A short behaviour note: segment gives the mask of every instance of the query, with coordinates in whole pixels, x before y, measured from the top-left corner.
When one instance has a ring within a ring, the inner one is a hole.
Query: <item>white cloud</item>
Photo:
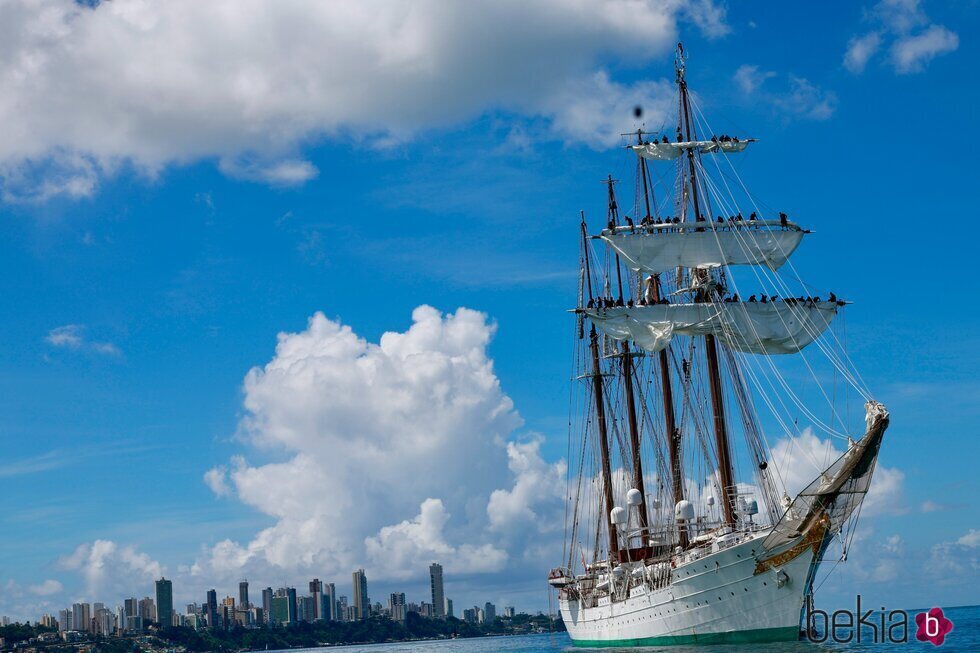
[[[772,448],[772,462],[777,472],[774,477],[783,484],[789,497],[794,497],[823,471],[844,453],[842,449],[838,449],[830,438],[822,440],[807,427],[799,436],[779,439]],[[887,514],[904,514],[907,510],[904,494],[904,472],[877,464],[871,485],[863,503],[861,515],[865,517]]]
[[[866,19],[874,25],[873,31],[850,38],[844,58],[844,67],[856,74],[863,72],[869,60],[888,44],[888,59],[896,73],[905,74],[922,71],[934,57],[957,50],[960,40],[956,33],[939,24],[932,23],[921,6],[920,0],[882,0],[866,13]]]
[[[776,73],[771,71],[761,71],[757,65],[750,65],[746,64],[739,67],[734,76],[735,81],[744,94],[750,94],[754,92],[768,79],[776,76]]]
[[[31,593],[40,596],[49,596],[60,593],[63,589],[62,585],[58,580],[48,579],[37,585],[31,585],[28,589]]]
[[[222,497],[229,496],[233,493],[227,482],[227,469],[224,467],[216,467],[205,472],[204,477],[205,484],[213,491],[216,496]]]
[[[677,38],[679,21],[689,21],[711,38],[727,33],[724,5],[705,0],[530,0],[432,1],[406,4],[388,0],[366,0],[356,3],[242,0],[147,2],[143,0],[116,0],[91,7],[69,0],[11,0],[0,5],[0,78],[5,92],[0,102],[0,174],[6,199],[42,200],[58,195],[81,197],[93,193],[100,176],[125,167],[153,177],[166,165],[216,159],[228,174],[275,185],[301,184],[316,175],[316,167],[297,156],[305,144],[326,137],[392,145],[430,128],[445,128],[497,110],[550,121],[563,139],[594,144],[631,125],[631,102],[657,106],[659,86],[645,81],[629,87],[608,80],[601,64],[623,61],[635,64],[666,53]]]
[[[540,454],[541,439],[537,439],[524,443],[511,442],[507,444],[508,465],[515,479],[512,489],[498,489],[491,494],[487,509],[491,529],[500,531],[513,528],[523,522],[540,531],[552,529],[556,526],[556,518],[561,512],[561,503],[565,483],[566,467],[564,463],[550,464],[543,460]],[[546,507],[546,511],[536,510],[540,506]]]
[[[902,38],[895,42],[891,49],[892,58],[896,71],[903,74],[922,71],[927,63],[937,56],[954,51],[958,48],[959,39],[957,34],[940,25],[932,25],[924,31],[915,35]]]
[[[310,161],[292,159],[269,163],[241,162],[226,159],[222,159],[219,166],[222,172],[232,177],[265,183],[274,186],[281,186],[285,187],[302,185],[318,176],[319,171]]]
[[[506,439],[522,423],[510,399],[502,391],[486,351],[495,328],[485,315],[463,308],[445,315],[426,305],[413,310],[411,326],[404,332],[385,332],[375,345],[357,336],[351,328],[317,313],[301,333],[280,334],[275,356],[266,366],[249,371],[244,383],[246,416],[240,425],[240,438],[253,446],[257,454],[275,456],[280,461],[254,465],[237,456],[228,469],[216,468],[205,479],[218,494],[229,488],[240,500],[275,520],[246,543],[225,541],[212,548],[195,564],[195,573],[210,578],[236,578],[247,568],[251,576],[266,570],[307,570],[338,575],[363,564],[373,576],[401,577],[406,572],[391,560],[415,560],[439,555],[458,573],[479,573],[502,567],[510,557],[499,541],[490,538],[488,506],[494,491],[507,486],[518,500],[535,506],[536,497],[525,497],[526,488],[539,486],[527,475],[548,474],[548,466],[540,461],[537,441],[507,447]],[[420,573],[416,564],[408,573]]]
[[[110,540],[99,539],[92,542],[80,544],[72,553],[59,558],[58,562],[59,568],[78,572],[82,577],[89,600],[95,600],[108,594],[113,595],[117,598],[131,591],[133,586],[147,583],[163,575],[164,570],[161,564],[131,546],[121,546]]]
[[[881,35],[876,32],[872,32],[865,35],[853,38],[849,41],[844,60],[844,65],[846,69],[853,73],[859,73],[863,72],[869,59],[880,49],[882,40]]]
[[[446,569],[449,573],[483,573],[501,571],[507,560],[507,553],[490,543],[476,544],[466,543],[455,547],[446,542],[444,528],[450,517],[441,500],[429,498],[421,503],[418,516],[398,524],[381,528],[377,535],[365,539],[365,550],[374,570],[386,578],[402,579],[417,576],[421,560],[444,560]]]
[[[798,118],[814,120],[825,120],[830,118],[836,110],[837,98],[835,93],[821,88],[804,78],[791,74],[786,75],[782,90],[777,90],[765,84],[767,80],[780,77],[775,72],[761,70],[757,65],[743,64],[736,71],[733,80],[745,96],[755,102],[762,102],[773,107],[785,118]]]
[[[957,539],[956,543],[961,546],[969,548],[980,548],[980,530],[975,529],[971,529],[968,533]]]
[[[980,530],[972,529],[955,541],[940,542],[933,546],[925,570],[928,575],[933,577],[941,584],[947,584],[963,583],[974,584],[980,580]]]
[[[52,329],[45,338],[48,343],[56,347],[64,347],[73,349],[77,349],[82,345],[84,341],[81,335],[82,327],[79,325],[70,324]]]
[[[45,338],[46,342],[54,347],[75,350],[85,350],[104,355],[115,356],[121,356],[121,351],[117,346],[110,342],[89,341],[85,335],[85,325],[69,324],[52,329]]]

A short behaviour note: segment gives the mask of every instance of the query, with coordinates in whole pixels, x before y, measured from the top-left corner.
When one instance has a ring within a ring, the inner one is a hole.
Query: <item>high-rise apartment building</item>
[[[215,588],[207,591],[207,596],[204,609],[205,613],[205,617],[208,627],[213,629],[217,628],[218,614],[218,607],[216,591]]]
[[[496,612],[495,605],[490,602],[486,602],[483,610],[484,614],[484,622],[490,624],[495,620],[496,616]]]
[[[447,617],[455,617],[453,606],[453,601],[447,597],[445,601],[446,609],[445,607]]]
[[[313,621],[324,620],[323,611],[323,606],[322,593],[323,587],[321,581],[315,577],[309,584],[309,590],[311,598],[313,602],[314,616]]]
[[[169,627],[173,625],[173,596],[172,581],[166,579],[162,577],[155,582],[157,621],[162,627]]]
[[[398,622],[404,622],[406,618],[406,602],[404,593],[391,593],[389,599],[389,604],[388,606],[391,620]]]
[[[288,599],[284,594],[271,597],[271,608],[269,616],[269,623],[280,624],[284,624],[289,622],[289,616]]]
[[[430,574],[430,585],[433,610],[433,616],[437,618],[442,618],[446,617],[444,588],[443,581],[443,569],[441,565],[437,563],[432,563],[429,568]]]
[[[361,568],[353,572],[352,577],[353,583],[354,615],[357,620],[362,620],[370,617],[370,608],[365,571]]]
[[[91,619],[91,606],[87,603],[75,603],[72,607],[72,630],[84,632],[90,632],[92,628]]]
[[[239,607],[244,610],[250,607],[248,588],[249,586],[246,578],[239,583]]]
[[[296,623],[298,620],[298,606],[296,588],[286,588],[286,594],[288,601],[288,608],[289,612],[288,615],[290,623]]]
[[[272,599],[274,595],[271,587],[268,587],[262,590],[262,607],[267,619],[271,613],[272,603]]]
[[[332,621],[338,620],[337,607],[337,599],[335,583],[326,583],[323,587],[323,602],[324,608],[323,612],[325,620]]]

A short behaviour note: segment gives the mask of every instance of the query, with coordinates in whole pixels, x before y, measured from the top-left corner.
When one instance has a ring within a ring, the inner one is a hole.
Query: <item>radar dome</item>
[[[694,519],[694,506],[690,501],[682,500],[675,505],[675,518],[678,520],[685,520],[689,521]]]
[[[617,506],[613,508],[610,512],[610,519],[611,523],[620,526],[625,524],[627,519],[627,515],[625,509]]]
[[[637,506],[641,505],[642,501],[642,496],[641,492],[637,489],[633,488],[628,491],[626,496],[627,504],[631,506]]]

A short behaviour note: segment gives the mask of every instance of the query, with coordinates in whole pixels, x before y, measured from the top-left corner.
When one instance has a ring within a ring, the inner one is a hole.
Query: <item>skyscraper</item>
[[[266,587],[262,592],[262,607],[267,619],[268,619],[271,612],[272,606],[272,599],[274,595],[271,587]]]
[[[217,605],[216,590],[212,589],[207,591],[207,598],[205,608],[205,616],[208,627],[213,629],[217,627]]]
[[[391,593],[389,599],[389,607],[390,617],[393,621],[404,622],[406,618],[406,608],[405,593]]]
[[[489,624],[493,622],[496,617],[495,605],[490,602],[486,602],[484,608],[484,621]]]
[[[91,609],[89,604],[85,603],[75,603],[72,607],[72,630],[87,632],[91,630]]]
[[[289,612],[288,619],[290,623],[296,623],[298,620],[298,613],[297,594],[295,588],[286,588],[286,594],[288,601],[288,608]]]
[[[361,620],[366,619],[370,613],[370,604],[368,596],[367,583],[365,572],[363,568],[353,571],[352,577],[353,583],[354,612],[356,619]]]
[[[239,607],[244,610],[250,607],[248,588],[249,586],[246,578],[239,583]]]
[[[337,599],[335,585],[334,583],[327,583],[323,586],[324,592],[323,596],[324,610],[324,619],[330,621],[338,620],[337,607]]]
[[[453,602],[452,599],[446,598],[445,605],[446,603],[446,617],[455,617],[453,606]]]
[[[288,599],[284,594],[280,596],[273,596],[271,599],[271,609],[269,619],[269,623],[283,624],[289,622],[289,616]]]
[[[318,621],[324,619],[323,612],[322,589],[322,584],[320,580],[315,577],[309,584],[309,589],[313,604],[314,616],[313,620]]]
[[[172,626],[173,620],[173,602],[172,581],[166,579],[162,577],[155,582],[157,619],[158,623],[163,627],[168,627]]]
[[[433,616],[437,618],[443,618],[446,616],[443,578],[443,569],[441,565],[437,563],[432,563],[429,568],[430,572],[430,585],[433,610]]]

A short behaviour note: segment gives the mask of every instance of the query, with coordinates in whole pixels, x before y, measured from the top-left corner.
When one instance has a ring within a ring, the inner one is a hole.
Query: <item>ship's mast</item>
[[[682,437],[676,425],[673,395],[673,390],[667,348],[663,348],[658,353],[666,437],[668,446],[668,461],[670,466],[674,505],[684,499],[683,476],[681,456]],[[638,158],[638,162],[641,167],[644,199],[648,217],[650,217],[650,200],[651,190],[648,186],[648,179],[645,160]],[[661,299],[661,291],[659,274],[650,280],[654,300]],[[688,534],[686,528],[678,528],[679,546],[687,548]],[[642,131],[637,132],[638,145],[643,143]]]
[[[627,340],[622,340],[621,345],[623,388],[625,397],[633,466],[633,485],[640,493],[641,501],[638,507],[639,515],[638,519],[642,542],[641,546],[646,548],[649,537],[649,522],[644,482],[639,430],[633,383],[633,367],[632,360],[633,354]],[[614,181],[610,174],[605,182],[608,189],[608,221],[613,225],[618,223],[618,209],[614,189]],[[619,257],[618,253],[615,258],[615,265],[619,290],[619,300],[623,301],[623,289]]]
[[[600,363],[597,331],[593,323],[590,332],[590,350],[592,366],[593,391],[598,429],[604,502],[604,509],[601,513],[601,521],[605,521],[609,538],[609,563],[618,560],[618,536],[615,525],[611,523],[611,512],[614,505],[604,395]],[[587,230],[583,212],[581,226],[583,245],[583,254],[589,301],[594,300],[590,270]]]
[[[709,334],[704,337],[718,462],[718,470],[722,496],[720,500],[725,524],[735,525],[734,497],[729,492],[734,485],[729,441],[725,419],[723,391],[718,360],[717,343],[714,335]],[[675,62],[676,78],[679,89],[681,104],[681,121],[686,141],[691,142],[695,138],[692,131],[692,117],[685,74],[683,45],[679,43]],[[694,148],[688,147],[687,151],[690,174],[690,187],[695,210],[695,221],[702,220],[696,171]],[[711,300],[709,290],[699,290],[695,301],[704,302]]]

